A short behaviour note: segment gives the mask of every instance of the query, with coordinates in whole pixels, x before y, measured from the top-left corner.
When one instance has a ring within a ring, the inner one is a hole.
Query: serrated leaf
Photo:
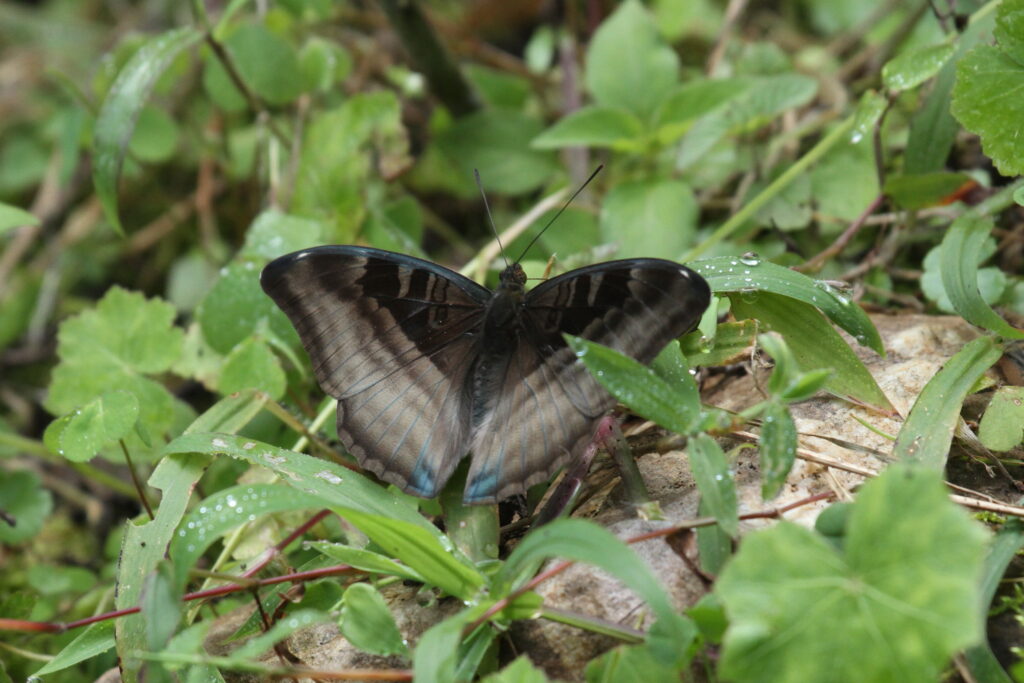
[[[47,446],[55,453],[75,462],[83,462],[89,460],[105,447],[129,434],[133,429],[139,416],[139,404],[135,395],[125,391],[114,391],[103,394],[87,404],[60,418],[49,425],[44,436]]]
[[[0,202],[0,235],[7,231],[17,227],[38,225],[41,221],[35,215],[15,206]]]
[[[793,419],[784,403],[771,401],[762,415],[762,424],[759,442],[760,446],[760,467],[762,482],[762,499],[766,501],[775,497],[782,489],[795,461],[797,442],[797,432]]]
[[[910,460],[922,463],[927,467],[942,471],[945,467],[950,445],[963,402],[968,393],[985,371],[998,361],[1002,354],[1002,347],[991,337],[982,337],[965,344],[929,381],[918,396],[898,435],[893,451],[893,458]]]
[[[1008,451],[1024,441],[1024,387],[1014,386],[1003,386],[996,390],[980,422],[978,435],[980,440],[986,447],[995,451]]]
[[[837,325],[848,332],[859,343],[884,356],[884,348],[877,330],[864,311],[847,297],[840,294],[823,282],[814,280],[802,274],[755,257],[717,257],[691,262],[690,266],[707,280],[713,292],[720,294],[730,292],[744,293],[759,290],[782,295],[805,302],[819,309]]]
[[[940,266],[943,287],[954,309],[967,321],[1003,336],[1018,339],[1024,339],[1024,330],[1018,330],[1007,323],[984,301],[979,290],[977,265],[982,257],[981,251],[994,226],[990,219],[966,214],[955,220],[941,243]]]
[[[915,48],[904,51],[884,65],[882,71],[882,76],[885,86],[891,90],[900,91],[912,89],[936,75],[956,51],[956,45],[951,43]]]
[[[735,538],[738,533],[738,502],[735,484],[729,469],[729,464],[722,450],[712,438],[704,433],[690,439],[688,443],[688,453],[691,470],[701,495],[702,505],[707,512],[716,519],[722,530],[731,537]]]
[[[365,583],[354,583],[345,590],[342,600],[340,623],[340,631],[350,643],[361,650],[378,655],[408,655],[408,649],[391,613],[383,597],[374,587]]]
[[[841,397],[850,397],[883,408],[891,408],[888,400],[864,365],[848,345],[814,307],[789,297],[766,292],[731,295],[732,311],[737,318],[756,318],[768,327],[782,335],[797,361],[800,369],[805,372],[816,370],[831,369],[835,373],[824,383],[827,390]]]
[[[597,103],[605,106],[626,108],[645,120],[666,97],[678,81],[679,58],[658,34],[654,21],[642,4],[634,0],[626,0],[601,25],[595,33],[588,47],[584,79],[587,89]]]
[[[671,257],[681,255],[693,242],[699,210],[695,196],[687,184],[674,180],[642,180],[623,183],[612,189],[605,197],[601,210],[600,224],[603,241],[616,245],[616,257],[625,258],[658,255]]]
[[[936,680],[949,658],[960,648],[979,641],[983,633],[978,584],[987,534],[949,501],[939,473],[895,465],[861,489],[851,515],[844,553],[839,551],[819,534],[788,522],[748,535],[715,586],[732,621],[726,634],[719,673],[723,678],[748,681],[797,682],[826,679],[831,681]]]
[[[628,406],[639,415],[656,422],[664,428],[683,434],[688,433],[699,414],[699,404],[693,405],[692,398],[693,392],[680,390],[664,380],[653,370],[626,356],[608,348],[581,338],[567,337],[567,341],[600,384],[616,398]]]
[[[643,123],[630,111],[619,108],[604,106],[587,106],[569,114],[541,133],[531,141],[531,146],[537,149],[555,149],[574,146],[603,147],[619,150],[637,149],[642,143],[644,132]]]
[[[179,53],[202,39],[202,32],[190,27],[183,27],[152,38],[139,48],[123,67],[106,95],[96,119],[93,135],[93,181],[107,219],[118,233],[124,233],[118,214],[117,186],[126,149],[134,130],[136,121],[156,81]]]

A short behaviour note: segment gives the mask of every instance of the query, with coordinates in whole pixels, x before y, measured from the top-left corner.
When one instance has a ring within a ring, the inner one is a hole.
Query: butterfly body
[[[335,246],[314,248],[281,257],[267,265],[260,282],[296,326],[322,389],[338,399],[338,435],[364,467],[413,495],[435,496],[463,457],[473,454],[463,499],[471,503],[495,502],[550,477],[588,444],[595,423],[615,402],[582,366],[564,340],[563,334],[577,335],[609,346],[646,363],[669,341],[693,328],[709,302],[710,291],[702,277],[678,264],[658,259],[632,259],[588,266],[551,279],[526,292],[526,277],[518,263],[506,267],[494,292],[450,270],[421,259],[365,247]]]

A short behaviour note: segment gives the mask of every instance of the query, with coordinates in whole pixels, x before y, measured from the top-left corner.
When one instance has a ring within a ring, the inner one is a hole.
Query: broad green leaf
[[[257,22],[240,25],[225,41],[225,47],[243,81],[261,99],[273,105],[282,105],[291,102],[301,93],[304,82],[299,76],[300,72],[298,57],[292,44]]]
[[[943,249],[941,244],[929,250],[923,261],[924,272],[920,280],[921,288],[927,299],[933,302],[940,310],[951,313],[956,312],[943,283]],[[975,269],[977,287],[981,300],[990,305],[999,302],[1007,288],[1008,278],[1002,270],[996,267],[979,267]],[[992,256],[996,250],[996,241],[990,236],[982,240],[978,257],[979,264]]]
[[[689,362],[693,367],[711,367],[729,364],[749,355],[757,329],[757,322],[753,320],[741,321],[718,324],[713,341],[697,334],[684,336],[680,342]]]
[[[648,647],[641,645],[637,646],[619,646],[599,656],[588,663],[585,670],[586,683],[618,683],[628,681],[645,682],[685,680],[678,669],[663,662],[656,658]]]
[[[17,227],[37,225],[41,222],[36,216],[20,208],[4,203],[0,203],[0,235],[7,231]]]
[[[884,190],[885,194],[901,207],[910,210],[920,209],[941,204],[953,193],[971,180],[967,174],[958,173],[935,172],[922,174],[891,174],[886,179]]]
[[[980,259],[983,246],[993,227],[990,219],[968,215],[958,218],[948,230],[941,246],[941,272],[943,286],[955,310],[967,321],[1003,336],[1018,339],[1024,339],[1024,330],[1019,330],[1011,326],[990,308],[981,296],[978,287],[977,265]]]
[[[638,149],[645,133],[643,123],[631,112],[625,109],[605,106],[587,106],[569,114],[544,131],[531,141],[531,146],[537,149],[555,149],[574,146],[605,147],[618,150]]]
[[[53,507],[52,494],[43,487],[39,478],[35,473],[27,470],[5,472],[0,479],[0,508],[15,521],[13,525],[6,523],[0,524],[0,542],[12,545],[27,541],[40,532]]]
[[[936,75],[943,66],[956,51],[956,45],[951,43],[942,44],[910,49],[903,52],[885,64],[882,69],[882,78],[886,87],[894,91],[910,90]]]
[[[255,261],[237,261],[222,269],[220,277],[201,302],[196,312],[196,317],[207,343],[217,352],[226,355],[237,345],[269,323],[272,332],[284,340],[296,340],[296,334],[285,316],[269,297],[265,295],[259,284],[260,266]]]
[[[269,469],[281,475],[283,481],[310,496],[320,499],[324,507],[353,509],[387,518],[402,520],[440,536],[440,532],[412,507],[363,475],[331,462],[325,461],[306,454],[276,447],[240,436],[220,433],[190,433],[176,439],[164,447],[163,454],[203,454],[211,456],[225,454]]]
[[[664,428],[686,435],[692,428],[699,414],[699,406],[686,402],[692,397],[692,393],[675,387],[664,380],[653,370],[618,352],[581,338],[566,337],[578,356],[604,388],[639,415],[656,422]]]
[[[899,433],[893,452],[893,457],[919,462],[930,468],[942,471],[945,467],[950,445],[964,399],[977,381],[1002,355],[1002,347],[991,337],[982,337],[965,344],[925,386],[917,398]]]
[[[538,188],[555,174],[559,167],[552,152],[531,148],[531,142],[541,133],[542,125],[539,120],[519,112],[495,109],[476,113],[459,119],[440,135],[437,146],[462,172],[467,184],[472,184],[474,169],[479,171],[484,188],[490,191],[514,195],[525,193]]]
[[[683,403],[691,410],[695,412],[700,410],[700,397],[699,388],[690,372],[686,357],[682,354],[678,340],[674,340],[668,343],[652,362],[650,367],[660,377],[671,384],[680,396],[685,396]]]
[[[756,318],[768,327],[782,335],[797,361],[801,370],[807,373],[816,370],[831,369],[835,373],[824,383],[827,390],[841,397],[849,397],[883,408],[891,408],[888,400],[864,365],[849,346],[813,306],[789,297],[767,292],[731,295],[732,311],[737,318]],[[787,390],[796,389],[787,382]]]
[[[218,389],[224,396],[248,389],[260,390],[268,394],[270,398],[277,400],[283,396],[286,386],[286,376],[278,358],[264,341],[256,337],[250,337],[234,347],[226,357],[218,385]]]
[[[159,563],[155,569],[146,578],[141,597],[140,606],[145,625],[148,650],[158,652],[164,649],[176,631],[181,618],[182,604],[182,586],[184,581],[176,581],[171,561],[165,560]]]
[[[605,196],[601,211],[601,233],[604,241],[616,245],[616,256],[620,258],[660,256],[673,257],[683,254],[692,244],[697,225],[699,207],[690,187],[681,181],[671,180],[643,180],[623,183],[615,187]]]
[[[719,525],[725,533],[734,538],[738,535],[738,503],[735,483],[730,472],[729,464],[722,450],[715,440],[706,434],[700,434],[688,440],[688,451],[690,466],[701,495],[702,507],[717,520]]]
[[[850,140],[856,144],[865,137],[871,136],[882,117],[890,106],[887,98],[873,90],[869,90],[863,94],[857,105],[854,124]]]
[[[110,650],[115,646],[114,635],[114,620],[107,620],[92,624],[79,634],[40,669],[34,672],[33,676],[41,676],[63,670],[71,666],[90,659]]]
[[[374,552],[341,544],[324,541],[316,541],[308,544],[309,547],[321,553],[335,561],[347,564],[364,572],[395,576],[418,582],[424,582],[423,578],[412,569],[396,562],[385,556]]]
[[[492,107],[516,110],[524,108],[532,92],[532,85],[528,79],[516,73],[490,68],[475,62],[470,62],[463,67],[467,77],[485,102]]]
[[[990,402],[980,423],[978,435],[982,443],[988,448],[995,451],[1008,451],[1024,441],[1024,387],[1014,386],[1004,386],[997,389]]]
[[[645,120],[667,96],[678,82],[679,58],[658,34],[654,21],[642,4],[636,0],[626,0],[601,25],[595,33],[588,46],[584,78],[587,89],[597,103],[604,106],[626,108]]]
[[[706,526],[698,527],[696,530],[698,559],[702,570],[713,576],[719,574],[732,555],[733,545],[733,539],[718,523]],[[698,517],[711,517],[712,513],[708,499],[701,498],[698,508]]]
[[[324,225],[317,221],[290,215],[272,209],[259,214],[246,232],[243,254],[255,258],[272,259],[285,254],[322,244],[327,236]]]
[[[984,153],[990,157],[1002,175],[1013,176],[1024,172],[1024,153],[1017,142],[1018,123],[1024,115],[1024,104],[1014,94],[1024,87],[1024,31],[1020,17],[1024,4],[1024,0],[1004,0],[996,10],[996,27],[994,31],[998,46],[977,45],[958,61],[951,111],[966,129],[980,136]]]
[[[135,123],[156,81],[179,53],[201,40],[202,33],[190,27],[183,27],[153,38],[138,49],[121,70],[104,99],[96,119],[93,135],[93,181],[107,219],[119,234],[123,229],[118,215],[117,186],[126,149],[135,128]]]
[[[986,537],[984,530],[950,502],[938,472],[895,465],[861,489],[851,515],[844,551],[839,551],[819,534],[785,521],[769,529],[749,534],[715,585],[730,617],[719,672],[723,679],[778,682],[829,681],[936,680],[951,656],[958,650],[979,641],[983,634],[979,584]]]
[[[319,509],[324,503],[296,488],[281,483],[271,484],[243,484],[219,491],[202,500],[182,521],[170,545],[168,555],[173,560],[179,580],[186,581],[191,570],[207,548],[227,533],[244,524],[254,522],[267,515],[284,511]]]
[[[797,441],[797,433],[795,424],[785,404],[777,401],[771,401],[764,413],[759,442],[760,446],[760,468],[762,480],[762,499],[766,501],[772,499],[781,491],[795,460]]]
[[[837,145],[814,166],[810,173],[812,192],[815,202],[815,214],[825,226],[831,226],[831,231],[838,232],[847,227],[848,222],[857,219],[880,193],[881,189],[878,179],[871,136],[855,131],[848,137],[850,143]]]
[[[139,403],[135,395],[125,391],[108,392],[50,424],[43,438],[51,451],[74,462],[84,462],[96,455],[101,449],[126,436],[135,427],[139,414]]]
[[[742,94],[752,83],[751,79],[743,77],[722,79],[703,79],[689,82],[679,87],[667,97],[658,109],[655,120],[659,141],[665,144],[672,142],[687,131],[698,118],[714,110]]]
[[[408,655],[408,649],[391,613],[382,595],[371,585],[362,582],[350,585],[343,594],[340,621],[340,629],[343,636],[353,645],[363,651],[378,655]]]
[[[748,293],[754,290],[760,290],[793,298],[815,306],[837,325],[848,332],[859,343],[884,356],[884,348],[877,330],[864,311],[847,297],[839,293],[823,282],[814,280],[800,273],[763,260],[757,256],[741,257],[719,257],[704,259],[690,263],[690,267],[705,277],[714,293],[721,294],[728,292]]]
[[[522,654],[511,663],[498,672],[492,674],[482,679],[480,683],[546,683],[550,680],[542,671],[534,666],[528,656]]]
[[[422,525],[348,509],[339,509],[339,513],[383,549],[416,571],[429,584],[465,601],[475,598],[478,591],[484,586],[486,579],[469,561],[457,554],[451,541],[438,533],[425,530]]]
[[[429,628],[420,638],[416,645],[413,660],[413,668],[414,680],[423,681],[436,681],[440,683],[453,683],[457,680],[456,669],[459,662],[460,644],[463,640],[462,629],[483,611],[480,607],[470,607]]]

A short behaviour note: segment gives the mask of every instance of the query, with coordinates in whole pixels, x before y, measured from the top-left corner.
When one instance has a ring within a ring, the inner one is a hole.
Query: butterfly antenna
[[[547,229],[555,222],[574,200],[589,184],[603,168],[603,165],[599,165],[574,193],[568,199],[558,211],[533,238],[516,261],[519,262]]]
[[[508,263],[504,248],[502,244],[492,216],[487,197],[482,184],[481,178],[478,170],[474,168],[474,176],[483,200],[489,222],[507,268]]]

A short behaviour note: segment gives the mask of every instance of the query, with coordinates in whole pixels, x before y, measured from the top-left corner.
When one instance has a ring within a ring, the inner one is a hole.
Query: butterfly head
[[[522,267],[519,263],[512,263],[505,268],[501,273],[500,278],[500,287],[507,291],[522,292],[527,279],[526,274]]]

